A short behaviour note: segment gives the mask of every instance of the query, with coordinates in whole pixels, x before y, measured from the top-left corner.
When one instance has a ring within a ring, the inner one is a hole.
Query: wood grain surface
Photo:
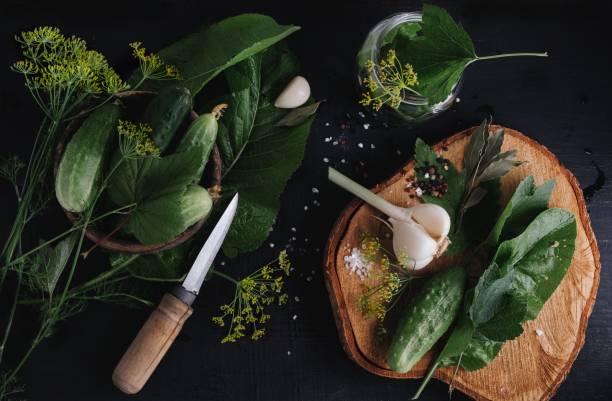
[[[595,301],[599,281],[600,265],[599,252],[582,193],[575,177],[542,145],[515,130],[507,129],[502,151],[516,149],[518,159],[528,162],[508,173],[501,181],[503,205],[507,202],[519,182],[527,175],[533,175],[537,184],[549,179],[555,179],[556,183],[550,202],[550,207],[562,207],[574,213],[577,220],[576,250],[567,274],[536,319],[524,324],[524,333],[516,339],[505,343],[498,357],[486,367],[474,372],[459,371],[455,380],[455,387],[477,400],[506,401],[549,400],[565,378],[584,343],[587,322]],[[432,357],[432,352],[428,353],[409,373],[401,374],[389,370],[385,361],[386,343],[376,340],[376,319],[365,317],[358,306],[358,299],[363,290],[363,283],[355,274],[351,275],[345,267],[344,258],[358,242],[361,232],[384,233],[382,224],[370,216],[380,214],[356,198],[344,209],[331,234],[326,252],[325,276],[341,342],[348,356],[359,365],[374,374],[392,378],[414,378],[423,376]],[[414,162],[410,161],[402,170],[387,181],[374,188],[382,197],[398,205],[409,206],[417,202],[404,189],[406,183],[405,178],[413,173]],[[434,146],[435,151],[462,169],[462,157],[472,128],[458,133]],[[452,375],[452,368],[439,369],[435,377],[448,383]]]

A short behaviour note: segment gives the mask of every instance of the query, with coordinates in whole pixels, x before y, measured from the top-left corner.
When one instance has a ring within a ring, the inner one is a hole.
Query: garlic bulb
[[[275,107],[280,108],[289,109],[298,107],[304,104],[309,99],[311,91],[308,81],[303,76],[296,76],[290,81],[277,98],[274,104]]]
[[[417,270],[425,267],[435,258],[441,255],[446,249],[449,243],[448,236],[451,224],[450,217],[444,208],[434,204],[419,204],[409,208],[404,208],[394,205],[343,175],[334,169],[329,167],[329,179],[384,213],[390,218],[385,222],[393,232],[393,249],[396,256],[406,267]]]

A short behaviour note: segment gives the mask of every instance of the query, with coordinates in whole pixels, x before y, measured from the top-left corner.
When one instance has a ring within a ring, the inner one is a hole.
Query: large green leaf
[[[183,78],[182,82],[195,96],[207,83],[224,70],[256,54],[282,40],[300,28],[293,25],[278,25],[275,20],[268,16],[257,14],[242,14],[221,21],[183,38],[160,51],[159,54],[165,62],[177,66]],[[157,89],[166,83],[162,81],[150,81],[145,86],[149,89]],[[139,77],[133,77],[129,81],[135,81]]]
[[[477,330],[491,340],[502,341],[514,338],[522,333],[521,323],[536,317],[546,301],[552,294],[565,275],[571,262],[575,247],[576,227],[574,214],[562,209],[548,209],[537,216],[519,236],[501,243],[489,267],[480,279],[475,289],[474,299],[470,311],[470,315]]]
[[[300,124],[292,127],[280,127],[275,124],[286,115],[287,111],[273,107],[273,100],[288,80],[297,73],[297,63],[294,56],[285,48],[278,46],[245,61],[227,71],[226,75],[231,92],[228,112],[224,117],[218,136],[224,165],[223,178],[223,196],[226,200],[238,191],[241,195],[236,217],[223,246],[225,254],[232,257],[239,253],[257,249],[267,237],[277,215],[280,205],[280,196],[289,178],[301,163],[303,157],[305,144],[314,117],[310,117]]]
[[[477,58],[473,42],[465,30],[453,20],[451,16],[443,9],[436,6],[425,4],[423,8],[423,20],[421,24],[421,35],[411,38],[406,36],[405,41],[398,37],[397,53],[402,63],[411,63],[418,75],[419,84],[415,89],[428,98],[430,104],[436,104],[446,99],[461,76],[466,66]]]
[[[199,179],[198,171],[200,163],[199,148],[192,148],[187,151],[159,158],[133,159],[125,160],[111,177],[108,190],[109,195],[113,202],[119,206],[137,203],[136,207],[129,215],[125,230],[136,237],[139,241],[145,244],[163,242],[173,239],[187,228],[192,222],[191,216],[186,215],[183,195],[188,187]],[[119,156],[117,154],[113,160],[117,161]]]
[[[192,244],[190,240],[172,249],[151,254],[135,254],[113,253],[110,257],[111,266],[115,268],[121,265],[125,267],[132,277],[142,280],[160,282],[174,282],[182,280],[189,268],[189,250]]]

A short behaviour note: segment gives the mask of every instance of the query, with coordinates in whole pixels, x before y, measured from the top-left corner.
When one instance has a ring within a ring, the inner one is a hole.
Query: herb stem
[[[530,57],[548,57],[548,52],[537,53],[531,52],[520,52],[516,53],[507,53],[487,56],[477,57],[469,63],[480,60],[486,60],[503,58],[514,57],[521,57],[525,56]]]
[[[236,280],[228,275],[214,269],[211,269],[210,272],[232,282],[237,286],[239,285],[239,281]]]
[[[438,368],[441,362],[437,361],[432,365],[431,365],[426,375],[422,381],[416,393],[413,395],[412,400],[414,400],[418,399],[428,383],[431,379],[432,378],[434,373]]]

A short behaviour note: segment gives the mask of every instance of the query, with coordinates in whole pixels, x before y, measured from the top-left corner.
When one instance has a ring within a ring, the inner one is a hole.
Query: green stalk
[[[236,285],[237,286],[241,283],[228,275],[214,269],[211,269],[210,271],[211,273],[219,276],[226,279],[226,280],[230,281]]]
[[[338,171],[329,166],[328,171],[328,179],[361,199],[375,208],[386,214],[389,217],[399,220],[405,220],[405,210],[402,208],[392,204],[381,197],[342,174]]]
[[[412,398],[412,400],[415,400],[419,398],[426,386],[433,376],[434,373],[438,368],[441,362],[437,361],[435,363],[431,365],[426,375],[423,379],[417,391]]]
[[[548,53],[546,52],[541,53],[525,52],[520,52],[516,53],[507,53],[495,55],[485,56],[475,58],[478,60],[485,60],[502,58],[515,57],[520,57],[524,56],[531,57],[548,57]]]

